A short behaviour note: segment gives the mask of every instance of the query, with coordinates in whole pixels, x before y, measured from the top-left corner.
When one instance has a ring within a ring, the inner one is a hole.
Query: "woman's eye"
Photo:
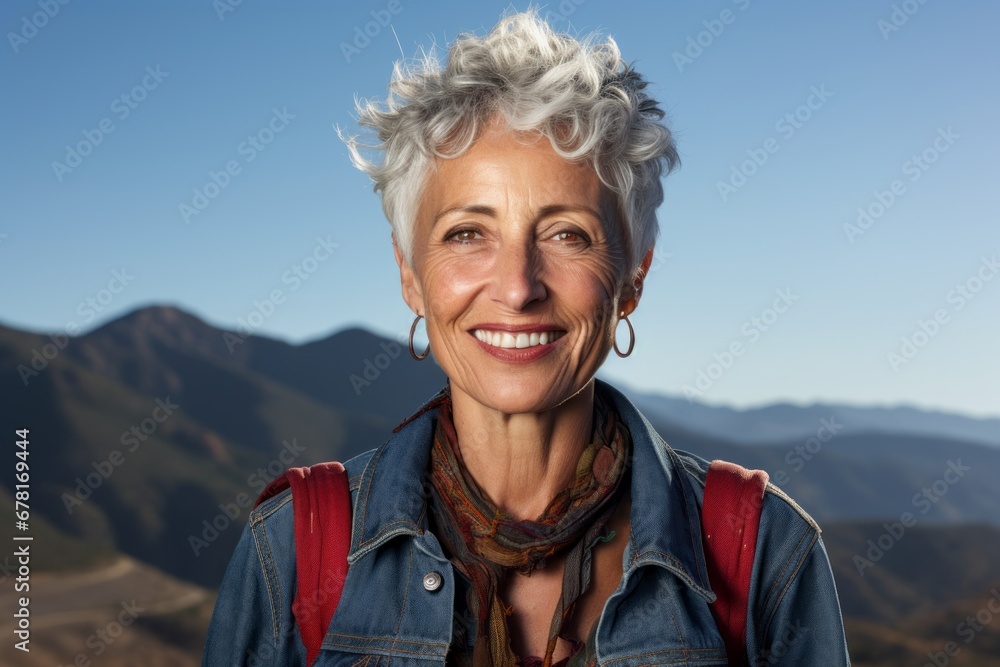
[[[553,238],[554,240],[564,242],[570,244],[585,244],[588,240],[581,234],[571,230],[565,230],[556,233]]]
[[[478,237],[478,232],[471,229],[461,229],[455,231],[448,235],[447,240],[454,241],[461,243],[465,243],[473,241]]]

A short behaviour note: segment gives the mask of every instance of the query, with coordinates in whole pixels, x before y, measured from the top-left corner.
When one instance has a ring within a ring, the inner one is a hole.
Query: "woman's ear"
[[[404,300],[413,312],[418,315],[425,315],[425,310],[421,287],[413,269],[405,257],[397,241],[395,233],[392,233],[392,241],[394,254],[400,273],[402,295]]]
[[[651,265],[653,257],[654,249],[650,248],[646,254],[640,266],[637,270],[631,283],[625,285],[624,290],[620,304],[620,311],[627,315],[631,314],[637,306],[643,290],[644,281]]]

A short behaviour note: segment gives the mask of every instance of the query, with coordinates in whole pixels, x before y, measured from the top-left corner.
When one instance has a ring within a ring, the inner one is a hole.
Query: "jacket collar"
[[[671,571],[696,592],[710,602],[716,599],[709,586],[701,531],[699,505],[692,482],[677,454],[656,432],[648,421],[624,395],[606,382],[597,379],[597,390],[612,398],[632,437],[630,548],[626,550],[626,570],[649,564],[659,565]],[[443,390],[395,429],[391,437],[373,453],[362,474],[355,503],[351,547],[347,562],[353,563],[395,537],[403,535],[423,536],[427,525],[427,498],[430,481],[427,471],[436,418]],[[435,558],[446,560],[434,539]]]
[[[654,564],[667,568],[710,603],[717,597],[710,589],[702,537],[699,499],[695,495],[694,481],[677,454],[660,436],[628,398],[606,382],[596,380],[599,390],[612,397],[621,418],[625,421],[632,438],[632,503],[630,513],[631,561],[626,568]]]

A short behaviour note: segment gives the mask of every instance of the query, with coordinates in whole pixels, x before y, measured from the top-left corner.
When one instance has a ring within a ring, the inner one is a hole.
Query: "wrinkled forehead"
[[[515,130],[502,121],[494,120],[482,128],[462,152],[435,156],[428,170],[420,197],[418,218],[435,217],[443,210],[458,206],[481,205],[492,207],[518,205],[539,209],[562,206],[591,208],[596,212],[609,239],[622,240],[623,231],[617,198],[611,189],[602,181],[589,158],[567,158],[556,149],[547,135],[539,130]]]

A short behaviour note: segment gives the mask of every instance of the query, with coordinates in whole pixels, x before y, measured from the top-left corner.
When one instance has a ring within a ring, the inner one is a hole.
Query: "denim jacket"
[[[340,601],[326,634],[316,666],[444,665],[452,637],[458,574],[427,527],[426,476],[437,408],[410,421],[380,447],[346,462],[354,511],[349,568]],[[632,437],[630,536],[623,555],[622,581],[606,602],[595,627],[597,664],[621,667],[644,665],[727,665],[724,644],[708,606],[715,598],[708,581],[699,514],[708,462],[669,447],[629,400],[601,380],[597,380],[614,402]],[[779,489],[769,484],[763,501],[747,623],[747,647],[751,665],[839,666],[850,665],[834,579],[817,524]],[[304,665],[305,653],[290,611],[295,589],[293,510],[289,490],[262,503],[252,512],[225,574],[208,632],[203,666]]]

